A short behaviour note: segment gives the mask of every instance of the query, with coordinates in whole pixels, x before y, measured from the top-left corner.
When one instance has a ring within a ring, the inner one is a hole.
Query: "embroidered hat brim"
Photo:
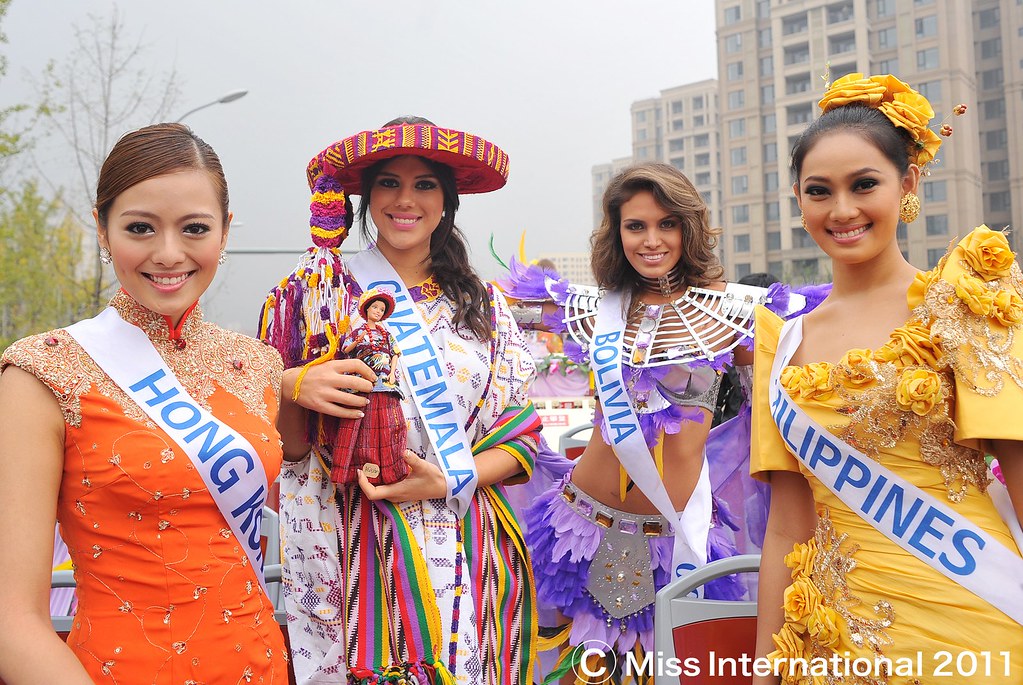
[[[361,132],[332,144],[311,160],[307,168],[307,176],[310,188],[314,189],[321,176],[328,175],[336,178],[347,194],[362,195],[362,173],[370,166],[382,160],[404,155],[415,155],[448,165],[453,169],[459,194],[485,193],[501,188],[507,181],[509,164],[507,154],[496,145],[478,136],[460,131],[423,124],[405,124],[386,128]]]

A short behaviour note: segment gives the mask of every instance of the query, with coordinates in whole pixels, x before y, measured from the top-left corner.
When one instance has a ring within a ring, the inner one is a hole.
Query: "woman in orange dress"
[[[281,633],[262,583],[259,521],[267,491],[280,469],[281,447],[275,426],[282,362],[274,349],[203,320],[197,301],[210,284],[223,257],[231,217],[222,167],[214,151],[183,125],[160,124],[127,134],[116,144],[101,169],[94,212],[103,262],[112,265],[122,288],[97,318],[19,340],[3,353],[0,369],[0,553],[7,566],[0,592],[0,677],[9,685],[48,683],[287,683],[287,662]],[[80,603],[66,646],[51,628],[47,602],[55,518],[74,562]]]

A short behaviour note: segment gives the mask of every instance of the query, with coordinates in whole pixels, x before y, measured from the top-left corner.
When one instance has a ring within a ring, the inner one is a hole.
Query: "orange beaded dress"
[[[64,466],[56,513],[75,568],[80,604],[67,642],[95,683],[212,684],[287,683],[287,656],[271,603],[259,586],[260,569],[254,569],[189,458],[96,364],[64,330],[24,338],[5,351],[0,366],[15,365],[35,375],[55,393],[66,423]],[[279,474],[282,452],[275,424],[282,367],[279,353],[255,340],[205,322],[196,306],[173,331],[165,318],[142,307],[122,291],[110,302],[124,320],[144,330],[165,362],[192,397],[249,441],[261,458],[269,483]]]

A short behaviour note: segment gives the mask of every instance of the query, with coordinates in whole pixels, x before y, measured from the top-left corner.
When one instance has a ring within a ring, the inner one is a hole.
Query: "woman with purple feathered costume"
[[[715,559],[737,554],[734,532],[740,529],[728,503],[711,495],[724,478],[707,465],[706,448],[722,370],[732,363],[749,369],[753,306],[770,300],[766,289],[722,282],[723,269],[713,253],[719,231],[710,228],[707,209],[698,191],[682,173],[664,164],[642,164],[628,168],[612,180],[603,198],[604,219],[591,237],[591,266],[600,289],[568,284],[553,272],[512,260],[510,277],[502,283],[521,325],[567,333],[566,353],[590,364],[599,401],[591,440],[569,474],[535,500],[524,513],[539,603],[559,610],[564,622],[550,631],[541,648],[565,647],[547,683],[572,673],[585,651],[575,647],[598,639],[622,655],[632,652],[639,658],[653,647],[654,594],[674,577]],[[705,597],[738,600],[747,596],[747,589],[734,575],[707,584]],[[748,472],[748,442],[741,446],[740,465],[726,464],[726,475]],[[774,297],[789,306],[789,292],[776,288]],[[724,431],[732,448],[738,430]]]

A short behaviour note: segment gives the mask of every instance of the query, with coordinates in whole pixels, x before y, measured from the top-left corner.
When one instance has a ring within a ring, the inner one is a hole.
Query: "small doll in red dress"
[[[396,301],[389,292],[378,289],[369,289],[359,299],[358,310],[365,323],[353,328],[341,350],[345,355],[362,360],[377,374],[377,381],[370,395],[370,401],[361,418],[341,419],[332,461],[331,480],[339,485],[358,482],[357,472],[360,468],[374,485],[388,484],[400,481],[408,474],[408,465],[404,459],[407,442],[406,424],[401,406],[402,395],[396,381],[398,357],[400,353],[393,344],[391,336],[383,321],[393,313]]]

